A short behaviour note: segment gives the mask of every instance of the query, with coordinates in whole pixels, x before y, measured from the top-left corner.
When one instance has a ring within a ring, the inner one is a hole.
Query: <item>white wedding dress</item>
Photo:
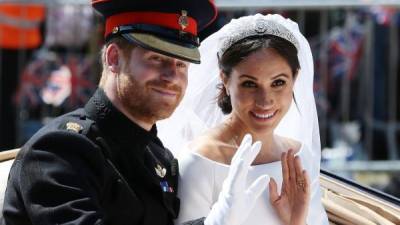
[[[170,149],[179,160],[180,168],[180,179],[178,194],[181,200],[180,214],[176,224],[201,217],[206,217],[213,205],[217,200],[223,182],[228,173],[229,166],[211,160],[194,153],[183,147],[208,129],[220,124],[225,118],[215,101],[218,91],[217,86],[220,82],[218,60],[217,53],[222,49],[226,49],[237,39],[241,39],[249,36],[270,34],[278,36],[292,42],[298,50],[298,56],[300,67],[295,83],[293,92],[296,102],[292,102],[289,110],[279,123],[278,127],[274,130],[274,134],[301,142],[302,146],[299,153],[303,166],[309,173],[311,184],[311,202],[307,219],[307,225],[328,225],[328,219],[321,202],[321,191],[319,181],[319,176],[321,153],[318,119],[313,90],[314,67],[311,49],[307,40],[301,33],[296,23],[279,15],[262,15],[258,14],[234,19],[218,31],[203,41],[199,49],[201,54],[201,64],[192,64],[189,68],[188,85],[186,93],[181,103],[171,117],[157,123],[158,134],[166,147]],[[258,201],[244,225],[271,225],[280,224],[276,214],[269,203],[268,186]],[[280,189],[282,181],[281,162],[274,162],[266,164],[252,166],[248,176],[248,185],[261,175],[268,175],[276,180]]]
[[[229,166],[209,159],[196,153],[192,152],[188,149],[184,149],[179,157],[180,169],[180,176],[178,193],[181,203],[179,217],[174,224],[180,224],[194,218],[206,217],[212,206],[217,200],[224,180],[228,174]],[[328,225],[327,216],[321,202],[321,193],[318,180],[313,178],[320,175],[318,173],[310,174],[310,172],[319,170],[311,167],[316,164],[308,161],[312,158],[308,149],[303,144],[298,153],[301,159],[303,166],[308,172],[311,178],[310,180],[315,181],[311,185],[312,194],[311,195],[311,201],[307,221],[307,225]],[[243,225],[279,225],[281,224],[277,215],[269,202],[269,192],[267,186],[265,190],[257,201],[254,208]],[[278,191],[281,187],[282,181],[281,161],[276,161],[271,163],[255,165],[250,168],[247,179],[247,183],[250,184],[256,180],[260,176],[266,174],[275,179],[278,185]]]

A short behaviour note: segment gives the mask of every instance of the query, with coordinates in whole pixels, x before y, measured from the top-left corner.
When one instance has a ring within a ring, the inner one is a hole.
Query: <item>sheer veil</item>
[[[300,32],[297,23],[278,15],[264,15],[258,14],[234,19],[229,23],[203,41],[200,46],[201,60],[201,64],[192,64],[189,69],[188,87],[185,96],[173,115],[169,118],[159,122],[157,126],[159,136],[167,148],[168,148],[177,156],[184,148],[185,144],[206,130],[222,122],[224,116],[217,105],[216,100],[218,90],[216,86],[220,83],[217,53],[230,46],[233,42],[249,36],[271,34],[287,39],[294,36],[295,40],[290,40],[298,48],[298,56],[300,64],[300,70],[295,82],[294,93],[296,103],[293,101],[289,110],[275,130],[276,134],[294,139],[299,141],[309,149],[317,170],[319,171],[320,153],[320,141],[317,114],[313,91],[313,62],[311,50],[308,42]]]
[[[270,34],[284,38],[294,44],[298,50],[298,57],[300,64],[300,70],[294,85],[294,99],[287,114],[282,119],[275,131],[276,135],[292,138],[302,143],[302,161],[304,166],[308,168],[311,182],[311,199],[307,224],[329,224],[321,202],[321,192],[319,178],[321,150],[317,112],[313,91],[313,62],[311,50],[308,42],[300,32],[297,23],[278,15],[258,15],[248,16],[233,20],[218,31],[203,41],[200,48],[201,58],[201,65],[191,65],[189,69],[189,84],[184,98],[172,117],[158,123],[159,136],[167,148],[171,149],[178,158],[180,153],[185,153],[189,151],[184,145],[206,130],[222,122],[224,117],[216,102],[216,98],[218,91],[217,86],[220,82],[217,55],[236,41],[249,36]]]

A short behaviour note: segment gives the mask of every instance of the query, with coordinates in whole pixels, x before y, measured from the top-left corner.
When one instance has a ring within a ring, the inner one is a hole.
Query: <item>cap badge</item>
[[[159,177],[164,178],[166,174],[166,172],[167,172],[165,168],[164,168],[159,164],[157,164],[157,166],[155,168],[156,173]]]
[[[66,125],[66,130],[68,130],[78,133],[84,128],[79,124],[75,122],[68,122]]]
[[[113,28],[112,33],[115,34],[119,32],[119,27],[117,26]]]
[[[178,22],[182,29],[183,30],[187,27],[189,23],[187,15],[187,11],[186,10],[182,10],[181,12],[181,16],[179,17]]]

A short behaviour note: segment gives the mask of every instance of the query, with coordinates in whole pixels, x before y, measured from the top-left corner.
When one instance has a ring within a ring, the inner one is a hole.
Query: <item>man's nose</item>
[[[178,79],[178,75],[177,66],[175,62],[167,62],[169,63],[165,63],[163,70],[162,69],[161,79],[169,82],[173,82],[177,80]]]

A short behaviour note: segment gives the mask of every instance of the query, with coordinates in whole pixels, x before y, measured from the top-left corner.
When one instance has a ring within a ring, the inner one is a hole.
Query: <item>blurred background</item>
[[[315,66],[315,77],[314,90],[318,109],[322,148],[322,168],[328,171],[353,180],[360,184],[372,187],[400,198],[400,93],[399,62],[400,0],[279,0],[215,0],[220,12],[216,21],[199,36],[203,39],[234,18],[255,13],[279,13],[297,22],[301,30],[311,44]],[[32,135],[49,120],[61,114],[83,106],[96,88],[100,73],[99,51],[103,43],[103,20],[92,10],[89,0],[22,0],[6,1],[0,0],[0,151],[20,147]]]

